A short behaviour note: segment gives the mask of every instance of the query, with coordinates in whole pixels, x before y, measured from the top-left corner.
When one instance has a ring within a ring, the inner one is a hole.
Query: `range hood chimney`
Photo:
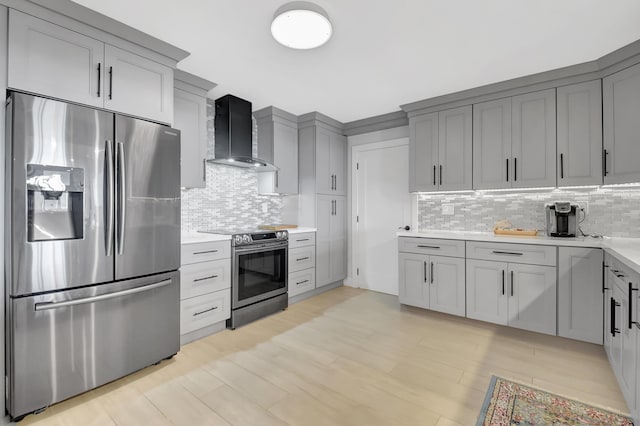
[[[252,157],[252,133],[253,128],[252,115],[252,103],[229,94],[215,100],[215,119],[214,123],[215,133],[215,158],[208,161],[212,163],[254,169],[259,172],[276,171],[276,167],[262,160]]]

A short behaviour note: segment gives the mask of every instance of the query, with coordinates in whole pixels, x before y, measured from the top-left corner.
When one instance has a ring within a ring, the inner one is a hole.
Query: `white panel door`
[[[189,188],[205,188],[206,170],[206,147],[207,141],[206,118],[206,98],[175,88],[174,97],[174,127],[181,131],[181,186]]]
[[[398,257],[399,259],[399,301],[403,304],[425,308],[429,308],[428,260],[428,256],[410,253],[404,253],[400,252]]]
[[[511,173],[513,165],[511,161],[511,145],[512,131],[511,114],[512,110],[511,98],[505,98],[473,105],[473,189],[489,189],[510,188],[512,180]]]
[[[508,296],[509,326],[552,335],[556,334],[556,267],[516,264],[509,264],[509,286],[507,290]]]
[[[466,106],[438,112],[439,119],[438,166],[438,189],[443,191],[472,189],[472,106]]]
[[[556,115],[555,88],[512,97],[512,131],[513,187],[556,187]]]
[[[602,266],[603,254],[601,249],[566,247],[559,247],[558,274],[558,335],[597,344],[603,344],[603,319]]]
[[[503,325],[507,325],[508,321],[508,310],[507,281],[508,263],[468,259],[466,262],[466,314],[468,318],[480,320]]]
[[[429,275],[429,309],[454,315],[465,316],[465,259],[439,256],[430,256],[429,261],[430,272]]]
[[[173,124],[173,84],[174,80],[173,72],[171,68],[116,47],[106,44],[105,49],[105,82],[104,86],[105,96],[105,108],[115,111],[163,123]]]
[[[409,157],[409,192],[416,192],[424,191],[425,192],[437,190],[438,146],[439,131],[438,130],[438,113],[432,113],[410,118],[409,123],[410,136]]]
[[[104,66],[104,43],[94,39],[15,10],[10,8],[9,19],[8,58],[8,87],[29,92],[102,108],[104,95],[100,79],[105,77]]]
[[[354,236],[355,249],[354,254],[355,277],[358,287],[394,295],[398,294],[397,276],[398,278],[397,251],[397,238],[396,233],[399,227],[411,224],[411,200],[406,187],[408,176],[408,140],[404,138],[388,144],[374,144],[369,150],[354,150],[355,165],[355,196],[357,204],[354,210],[357,217]]]

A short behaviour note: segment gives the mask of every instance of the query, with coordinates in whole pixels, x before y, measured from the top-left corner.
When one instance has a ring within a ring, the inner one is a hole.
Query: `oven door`
[[[288,242],[269,244],[235,249],[233,258],[232,301],[232,309],[243,307],[287,292],[288,286]]]

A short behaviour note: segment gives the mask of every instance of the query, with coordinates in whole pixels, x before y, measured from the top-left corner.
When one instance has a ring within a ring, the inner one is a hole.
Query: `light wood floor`
[[[41,414],[28,416],[20,425],[229,425],[271,426],[277,425],[474,425],[492,373],[590,403],[628,412],[602,347],[399,306],[396,297],[343,287],[294,305],[286,311],[233,331],[228,330],[185,346],[175,358],[50,408]]]

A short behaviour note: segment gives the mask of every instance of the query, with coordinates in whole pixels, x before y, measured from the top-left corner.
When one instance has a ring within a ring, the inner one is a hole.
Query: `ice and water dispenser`
[[[27,239],[31,242],[54,240],[83,239],[84,199],[84,172],[82,168],[63,167],[35,164],[27,164],[27,189],[28,204]]]

